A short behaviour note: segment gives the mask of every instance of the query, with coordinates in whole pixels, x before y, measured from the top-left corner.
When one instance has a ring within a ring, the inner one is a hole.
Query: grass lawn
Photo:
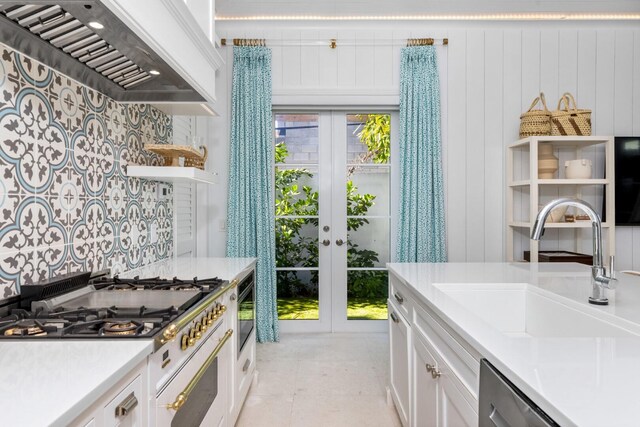
[[[313,298],[297,297],[299,298],[278,298],[278,317],[282,320],[314,320],[319,318],[318,300]],[[350,320],[362,319],[363,320],[382,320],[387,319],[387,307],[385,298],[361,298],[348,300],[347,315]]]

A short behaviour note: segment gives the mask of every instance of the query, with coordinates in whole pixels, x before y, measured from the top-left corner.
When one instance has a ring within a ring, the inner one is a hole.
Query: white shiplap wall
[[[398,100],[400,46],[389,46],[386,40],[413,37],[449,37],[449,48],[440,48],[442,87],[444,162],[446,185],[449,260],[454,261],[501,261],[505,259],[504,248],[505,225],[504,214],[504,153],[506,144],[517,138],[519,116],[541,89],[546,93],[550,109],[565,90],[574,93],[581,107],[593,109],[594,134],[640,135],[640,29],[637,23],[579,22],[541,22],[529,23],[477,22],[423,23],[391,22],[356,23],[236,22],[223,21],[217,26],[220,37],[264,37],[268,39],[338,39],[338,48],[297,46],[273,47],[273,102],[280,105],[391,105]],[[220,118],[212,119],[216,140],[228,141],[228,111],[232,57],[230,48],[226,48],[227,67],[217,77],[226,81],[218,85],[218,110]],[[640,269],[640,227],[617,230],[618,267]],[[210,218],[210,253],[217,256],[224,253],[222,233],[216,225],[226,212],[218,208],[219,216]],[[226,190],[223,185],[211,190],[210,200],[226,200]],[[544,244],[563,248],[567,242],[561,238]],[[226,159],[225,144],[217,144],[220,159]],[[600,166],[602,153],[594,151],[589,154]],[[356,40],[356,46],[340,46],[340,40]],[[218,170],[225,170],[226,166],[220,163]],[[367,40],[379,40],[372,46]]]

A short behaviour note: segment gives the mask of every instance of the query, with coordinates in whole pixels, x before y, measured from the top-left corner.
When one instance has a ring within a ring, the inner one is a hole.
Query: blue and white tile
[[[70,139],[82,125],[82,119],[86,114],[90,112],[83,97],[82,90],[83,86],[74,80],[60,73],[54,71],[53,79],[47,88],[46,93],[53,110],[55,118],[66,131]]]
[[[35,282],[45,280],[48,278],[68,273],[69,272],[67,262],[69,247],[69,245],[53,245],[36,250],[34,261],[34,270],[36,277]]]
[[[24,76],[19,70],[22,55],[0,43],[0,89],[2,87],[0,99],[0,109],[15,106],[15,100],[19,92],[24,89],[33,87],[33,83]]]
[[[35,261],[36,253],[32,250],[20,251],[0,254],[0,278],[3,282],[2,288],[0,288],[0,298],[7,298],[11,296],[19,294],[21,285],[30,284],[37,280],[38,275],[35,269]]]

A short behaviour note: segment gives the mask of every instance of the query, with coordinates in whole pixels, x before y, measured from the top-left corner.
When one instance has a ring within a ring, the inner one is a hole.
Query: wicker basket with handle
[[[145,150],[155,153],[163,157],[165,166],[180,166],[179,158],[184,158],[184,167],[194,167],[203,170],[208,154],[207,148],[204,145],[200,147],[201,152],[190,146],[186,146],[165,144],[145,144]]]
[[[519,132],[520,138],[525,138],[531,136],[547,136],[551,134],[551,127],[550,120],[551,114],[547,107],[544,95],[545,94],[541,92],[539,96],[534,99],[529,109],[520,116],[520,130]],[[540,101],[544,109],[533,109]]]
[[[559,99],[557,109],[551,113],[551,135],[557,136],[564,135],[591,136],[591,110],[587,109],[578,109],[575,99],[572,94],[567,92]],[[564,102],[564,109],[561,108]]]

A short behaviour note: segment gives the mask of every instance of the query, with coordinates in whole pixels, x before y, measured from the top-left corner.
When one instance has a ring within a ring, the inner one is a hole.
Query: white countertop
[[[25,427],[51,425],[66,426],[97,400],[153,351],[153,340],[21,340],[0,342],[0,425]],[[121,274],[122,277],[153,277],[190,279],[196,277],[201,279],[215,277],[228,280],[253,267],[256,262],[255,258],[180,258],[167,260]]]
[[[111,340],[107,341],[87,340],[62,340],[24,341],[0,341],[0,424],[4,426],[38,427],[47,425],[66,426],[140,363],[153,351],[153,340]]]
[[[433,285],[445,284],[511,283],[518,284],[527,283],[557,294],[561,300],[585,310],[599,318],[623,327],[640,335],[640,278],[618,272],[617,290],[608,293],[611,304],[601,307],[588,304],[587,299],[591,292],[590,267],[577,264],[536,263],[454,264],[406,264],[392,263],[388,267],[407,283],[418,300],[434,311],[470,344],[556,421],[562,426],[640,426],[640,337],[610,337],[586,338],[511,336],[501,333]]]
[[[226,258],[199,257],[195,258],[173,258],[168,260],[164,260],[147,266],[121,273],[119,276],[124,278],[137,276],[144,277],[157,277],[170,279],[176,277],[183,279],[191,279],[195,277],[202,279],[217,277],[224,280],[231,280],[241,273],[253,267],[256,262],[256,258]]]

